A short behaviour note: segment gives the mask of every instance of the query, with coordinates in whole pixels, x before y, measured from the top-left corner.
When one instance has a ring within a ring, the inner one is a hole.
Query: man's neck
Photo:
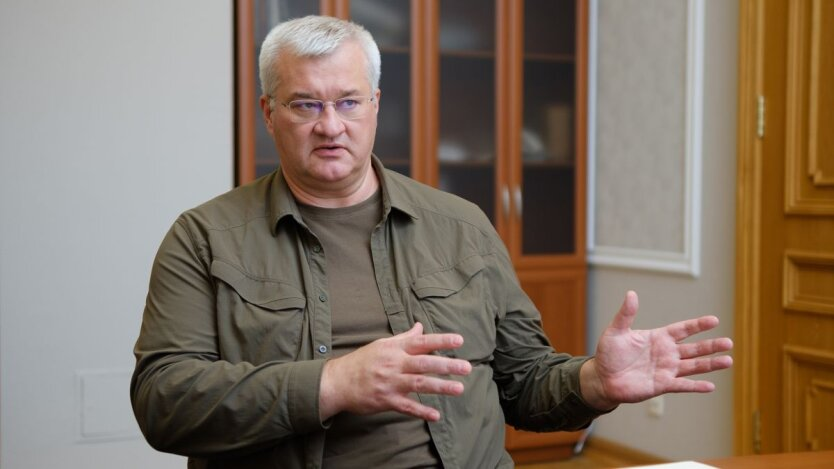
[[[305,190],[293,181],[285,177],[288,187],[298,202],[308,205],[326,208],[337,208],[353,206],[366,200],[376,192],[380,185],[378,177],[372,165],[369,165],[366,173],[355,185],[333,192]]]

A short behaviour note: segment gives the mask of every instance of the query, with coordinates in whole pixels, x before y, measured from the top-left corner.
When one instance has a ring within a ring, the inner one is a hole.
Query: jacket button
[[[326,302],[327,299],[325,295],[324,294],[320,294],[319,297],[318,297],[321,302]]]
[[[320,345],[318,349],[319,352],[323,354],[327,352],[327,346],[323,345]]]
[[[312,249],[315,253],[320,253],[322,249],[321,246],[317,245],[314,245]]]

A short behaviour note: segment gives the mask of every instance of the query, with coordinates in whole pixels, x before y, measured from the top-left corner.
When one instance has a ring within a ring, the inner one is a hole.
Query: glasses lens
[[[367,98],[359,97],[347,97],[335,101],[334,105],[337,112],[343,117],[349,119],[357,118],[362,116],[367,104]]]
[[[292,101],[284,105],[292,112],[296,121],[301,122],[307,122],[319,119],[324,110],[324,107],[332,104],[338,115],[345,119],[357,119],[362,117],[368,107],[369,98],[360,96],[358,97],[345,97],[332,102],[325,102],[318,100],[305,99]]]
[[[321,113],[323,108],[323,104],[321,101],[313,100],[296,100],[287,104],[293,114],[302,119],[308,120],[309,119],[316,119]]]

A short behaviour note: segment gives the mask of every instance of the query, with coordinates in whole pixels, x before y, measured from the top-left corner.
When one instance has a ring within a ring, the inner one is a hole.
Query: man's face
[[[371,90],[367,77],[366,58],[360,46],[353,41],[346,41],[331,54],[323,57],[298,57],[288,53],[282,56],[277,65],[280,84],[273,92],[273,107],[269,109],[269,98],[261,97],[261,105],[268,130],[274,140],[284,174],[291,186],[312,194],[336,194],[355,186],[370,172],[370,157],[376,133],[379,91]],[[324,101],[332,101],[349,96],[374,97],[374,101],[364,104],[366,111],[358,118],[344,119],[336,111],[334,105],[326,105],[318,119],[301,123],[283,103],[301,99],[314,99]]]

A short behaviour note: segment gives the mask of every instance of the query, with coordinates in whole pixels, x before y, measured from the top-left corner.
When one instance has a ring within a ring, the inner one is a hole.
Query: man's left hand
[[[580,372],[582,395],[588,404],[601,410],[608,410],[622,403],[640,402],[662,394],[674,392],[711,392],[716,388],[712,382],[685,378],[689,376],[729,368],[732,364],[732,357],[725,355],[713,355],[731,350],[733,345],[729,338],[706,339],[691,343],[681,343],[689,336],[715,328],[720,321],[714,316],[705,316],[675,323],[652,330],[631,330],[638,308],[638,300],[635,292],[629,291],[619,311],[599,340],[595,357],[584,364]]]

